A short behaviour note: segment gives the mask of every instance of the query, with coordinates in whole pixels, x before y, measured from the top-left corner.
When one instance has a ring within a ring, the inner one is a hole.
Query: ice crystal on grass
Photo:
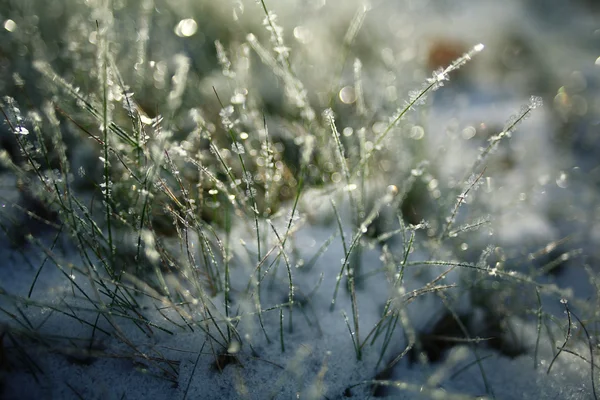
[[[99,186],[101,189],[102,194],[107,197],[110,197],[111,193],[112,193],[113,183],[111,180],[108,184],[108,185],[103,182],[99,184]],[[107,189],[108,187],[108,191]]]
[[[29,130],[23,126],[19,126],[15,127],[15,133],[19,135],[27,135],[29,134]]]
[[[222,109],[219,113],[223,127],[227,130],[229,130],[233,129],[237,121],[232,121],[232,117],[234,113],[234,107],[230,105]]]
[[[510,137],[511,133],[515,130],[516,126],[528,118],[529,118],[531,111],[542,106],[544,101],[539,97],[535,96],[531,96],[528,104],[521,106],[518,112],[510,117],[506,122],[503,131],[500,135],[505,135]]]
[[[366,111],[364,96],[363,84],[362,75],[362,63],[359,58],[356,58],[353,64],[353,69],[355,86],[354,88],[356,101],[357,111],[359,115],[364,115]]]
[[[301,165],[309,165],[311,159],[315,150],[315,140],[314,136],[304,136],[303,139],[301,149]]]
[[[246,97],[247,91],[245,90],[237,89],[234,94],[229,101],[233,104],[238,105],[243,105],[246,101]]]
[[[365,3],[360,8],[359,6],[355,14],[350,23],[350,25],[345,35],[344,40],[344,44],[347,46],[353,43],[356,37],[364,22],[367,12],[371,10],[371,4]]]
[[[127,112],[129,117],[136,119],[138,114],[137,110],[135,106],[134,94],[128,86],[122,86],[122,96],[121,103],[122,101],[122,106]]]
[[[267,11],[265,6],[266,17],[263,20],[263,25],[265,26],[266,30],[270,32],[270,39],[273,46],[273,49],[277,55],[278,62],[282,65],[288,65],[289,61],[289,54],[290,48],[286,46],[284,41],[283,34],[283,28],[277,24],[277,15],[271,11]]]
[[[488,140],[489,144],[486,148],[482,148],[480,153],[471,170],[474,171],[486,160],[488,156],[494,153],[497,149],[501,141],[505,138],[510,138],[512,134],[520,123],[521,123],[528,118],[533,110],[542,106],[543,102],[541,98],[536,96],[531,96],[528,104],[521,106],[518,113],[511,116],[506,122],[502,131],[496,135],[491,136]]]
[[[245,148],[243,144],[239,142],[234,142],[231,147],[232,151],[233,152],[237,154],[244,154],[245,152]]]
[[[389,119],[387,126],[378,135],[374,143],[374,147],[365,154],[361,159],[360,164],[358,169],[362,169],[373,154],[373,150],[379,150],[383,141],[392,130],[408,112],[425,103],[427,96],[441,87],[444,81],[449,80],[449,74],[461,67],[471,60],[473,56],[482,51],[484,47],[482,44],[478,44],[469,51],[457,59],[444,69],[436,70],[431,77],[421,84],[421,88],[409,91],[408,98],[402,107],[398,109]]]
[[[331,108],[327,108],[327,109],[323,111],[323,117],[327,123],[327,124],[331,124],[335,123],[335,117],[332,109]],[[337,131],[335,133],[337,136]]]
[[[530,99],[529,109],[534,109],[539,108],[543,106],[543,100],[541,97],[537,96],[531,96]]]
[[[235,73],[231,69],[231,63],[227,55],[225,48],[219,40],[215,40],[215,46],[217,53],[217,59],[221,67],[223,75],[227,77],[235,77]]]
[[[312,122],[316,116],[315,112],[311,106],[308,98],[308,94],[301,80],[296,77],[289,63],[289,49],[284,45],[283,41],[282,32],[275,23],[276,19],[273,13],[269,12],[263,2],[261,2],[264,10],[267,15],[264,22],[271,34],[271,39],[274,44],[275,52],[277,54],[276,59],[262,46],[254,34],[251,33],[246,36],[248,42],[266,65],[270,67],[274,74],[284,82],[284,90],[286,97],[294,106],[300,110],[301,117],[308,122]]]
[[[29,134],[29,130],[24,126],[25,121],[17,104],[15,100],[11,97],[5,95],[4,99],[4,105],[3,110],[5,121],[10,127],[13,132],[18,135],[25,135]]]
[[[420,89],[410,91],[408,95],[408,99],[403,110],[399,110],[398,114],[404,113],[407,109],[411,109],[419,105],[423,104],[428,94],[437,90],[443,86],[445,81],[448,81],[450,73],[462,67],[484,48],[483,44],[479,44],[475,46],[468,52],[464,54],[453,62],[446,68],[440,68],[434,71],[431,77],[426,80]],[[394,120],[399,118],[397,115]]]
[[[177,110],[181,105],[183,93],[185,92],[187,78],[190,67],[190,62],[189,58],[182,54],[177,54],[174,58],[176,68],[174,76],[172,78],[172,89],[168,96],[168,103],[172,111]]]

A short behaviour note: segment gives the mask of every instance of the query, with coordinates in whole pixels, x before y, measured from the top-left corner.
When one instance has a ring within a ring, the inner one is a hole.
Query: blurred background
[[[455,168],[461,157],[473,156],[491,135],[498,133],[531,95],[540,96],[545,105],[541,115],[513,140],[494,167],[498,171],[499,205],[490,212],[512,203],[506,199],[524,197],[532,214],[543,214],[544,224],[523,218],[531,234],[540,233],[539,243],[583,232],[590,250],[600,239],[600,210],[597,199],[600,171],[598,167],[600,114],[600,3],[591,0],[434,1],[401,0],[373,2],[320,0],[266,2],[268,9],[276,15],[285,43],[279,54],[289,54],[290,69],[302,84],[308,106],[298,105],[280,82],[273,68],[252,49],[249,33],[270,50],[270,32],[265,27],[264,9],[254,1],[70,0],[2,0],[0,10],[0,93],[16,100],[25,121],[51,101],[57,108],[73,171],[84,170],[87,179],[74,178],[82,189],[94,189],[89,179],[98,180],[102,173],[94,147],[81,131],[81,125],[97,131],[98,127],[72,99],[63,95],[41,71],[50,70],[90,100],[100,101],[102,88],[98,65],[100,35],[107,38],[112,65],[120,72],[111,99],[117,104],[129,96],[135,99],[137,110],[149,120],[162,115],[175,140],[185,141],[194,129],[193,110],[201,110],[209,130],[219,131],[221,106],[215,96],[263,114],[268,122],[269,133],[280,148],[282,184],[277,196],[283,201],[293,197],[301,149],[298,138],[309,133],[307,112],[314,111],[317,119],[325,108],[331,107],[337,118],[338,130],[348,136],[365,126],[368,135],[382,130],[382,125],[435,70],[445,66],[480,42],[486,46],[484,52],[451,76],[450,82],[428,99],[428,103],[394,132],[397,137],[413,139],[409,146],[399,145],[387,166],[381,166],[387,182],[400,182],[421,159],[437,160],[438,179],[450,187],[465,171]],[[329,163],[316,157],[310,168],[307,183],[318,186],[339,180]],[[1,124],[0,145],[13,160],[24,162],[8,125]],[[188,71],[178,108],[168,102],[179,69],[184,63]],[[416,209],[426,203],[415,194],[412,207],[415,223],[427,214]],[[130,124],[122,110],[115,109],[113,118],[125,125]],[[217,218],[208,211],[203,214],[208,220]],[[33,196],[23,195],[21,201],[31,202]],[[245,128],[251,128],[252,121],[241,121]]]

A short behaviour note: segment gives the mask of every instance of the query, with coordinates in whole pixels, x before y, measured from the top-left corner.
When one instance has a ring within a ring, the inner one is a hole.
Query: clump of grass
[[[44,370],[25,348],[32,345],[82,360],[116,357],[129,359],[145,371],[181,384],[179,362],[157,344],[162,338],[188,333],[201,338],[191,370],[184,397],[208,353],[213,373],[260,360],[265,346],[277,346],[287,363],[278,385],[289,376],[302,383],[301,366],[311,351],[293,346],[295,334],[323,334],[319,320],[323,310],[310,309],[320,296],[327,296],[332,318],[340,308],[355,361],[368,363],[370,376],[344,383],[348,393],[357,388],[390,386],[409,392],[422,391],[423,386],[382,378],[406,357],[421,364],[440,358],[448,342],[467,343],[488,395],[493,396],[481,350],[487,335],[504,336],[510,329],[499,326],[472,326],[508,315],[537,320],[536,359],[543,329],[551,338],[555,330],[550,324],[562,325],[543,311],[542,297],[572,298],[566,290],[538,281],[535,275],[501,267],[503,259],[492,267],[498,249],[492,245],[477,250],[477,259],[462,259],[458,239],[467,240],[491,223],[487,215],[476,215],[483,195],[477,191],[487,177],[486,162],[542,101],[534,96],[480,152],[477,158],[466,163],[463,177],[434,197],[431,183],[443,168],[422,148],[406,141],[403,132],[414,109],[427,106],[426,100],[484,48],[479,43],[448,66],[434,72],[388,117],[380,117],[386,110],[369,110],[369,100],[362,89],[364,72],[359,54],[352,60],[355,100],[349,111],[335,102],[353,46],[369,8],[363,6],[350,21],[325,96],[313,96],[296,70],[294,58],[276,14],[261,0],[258,6],[268,46],[258,32],[248,33],[240,20],[231,38],[217,39],[206,57],[214,58],[214,84],[207,85],[193,52],[183,49],[160,60],[147,58],[151,9],[146,1],[136,11],[142,31],[139,41],[123,44],[110,2],[93,3],[96,26],[81,28],[92,40],[71,42],[85,47],[94,61],[89,83],[79,71],[87,59],[73,65],[76,85],[40,54],[31,64],[41,82],[42,105],[5,97],[1,112],[18,148],[17,156],[2,155],[3,165],[41,206],[25,211],[71,242],[76,255],[59,251],[35,231],[25,232],[26,246],[42,255],[27,295],[13,293],[0,285],[1,311],[9,323],[0,335],[0,354],[5,358],[7,341],[35,377]],[[318,202],[310,197],[317,189],[328,193],[324,212],[336,227],[313,253],[294,242],[314,210],[303,208],[305,198],[309,208]],[[47,298],[36,299],[36,284],[45,269],[56,268],[68,289],[57,305]],[[269,74],[282,106],[270,114],[258,86],[252,82],[254,73]],[[329,246],[341,246],[342,264],[329,281],[317,268]],[[326,396],[327,358],[307,388],[312,397]],[[77,337],[49,334],[55,320],[74,319],[80,327]],[[92,159],[76,166],[72,139],[90,142]],[[417,198],[436,205],[412,225],[407,212]],[[427,304],[442,311],[425,326],[414,313],[414,304]],[[485,310],[484,319],[465,318],[460,309],[465,300]],[[508,300],[522,289],[537,297],[521,309]],[[382,265],[367,265],[364,255],[376,250],[381,257]],[[442,395],[434,378],[424,391],[434,397]],[[364,315],[372,301],[369,297],[377,297],[379,315]],[[132,56],[123,60],[121,47],[138,46]],[[180,20],[182,37],[197,21]],[[197,86],[211,86],[202,98],[192,94]],[[41,321],[26,311],[36,309],[49,313]],[[135,93],[158,93],[154,103]],[[554,356],[552,363],[566,352],[567,339]],[[236,385],[239,395],[248,390],[242,378]],[[385,287],[385,293],[368,293],[374,287]],[[594,378],[593,348],[588,360]],[[584,321],[577,318],[591,344]],[[15,227],[2,226],[10,237]],[[111,338],[112,349],[100,345]],[[251,238],[240,247],[236,241]]]

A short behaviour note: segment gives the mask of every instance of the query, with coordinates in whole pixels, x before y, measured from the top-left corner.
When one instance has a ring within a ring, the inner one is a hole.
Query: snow
[[[262,303],[264,323],[271,343],[267,342],[257,321],[251,299],[235,301],[245,315],[237,329],[244,334],[244,346],[234,353],[238,361],[217,372],[210,343],[199,329],[176,328],[155,311],[147,309],[145,313],[150,320],[174,332],[172,336],[157,330],[148,338],[130,322],[119,319],[119,331],[150,357],[158,356],[173,362],[177,385],[153,375],[159,372],[117,338],[98,335],[94,344],[98,357],[81,355],[82,348],[74,345],[88,336],[91,328],[65,315],[52,314],[51,308],[67,304],[74,309],[90,309],[89,302],[73,295],[71,283],[55,268],[46,267],[34,292],[33,301],[50,306],[41,310],[33,306],[20,308],[40,332],[73,338],[73,346],[60,344],[60,353],[33,348],[37,365],[46,372],[35,382],[32,374],[21,370],[10,372],[5,378],[4,399],[76,398],[80,396],[87,399],[134,398],[271,398],[340,398],[350,385],[371,381],[390,359],[389,352],[377,367],[382,341],[364,346],[362,361],[357,359],[342,311],[348,316],[350,326],[354,329],[350,295],[342,282],[334,311],[329,309],[344,253],[337,226],[325,205],[318,215],[312,212],[311,219],[331,222],[297,223],[288,252],[291,261],[294,287],[298,297],[311,295],[304,307],[293,309],[293,332],[287,332],[290,315],[287,307],[276,307],[287,301],[288,287],[286,265],[279,263],[275,281],[263,283]],[[590,366],[574,355],[565,354],[558,358],[549,375],[545,372],[565,333],[554,328],[552,338],[542,331],[536,362],[532,353],[538,336],[535,323],[514,317],[508,319],[519,341],[529,351],[512,359],[493,350],[482,348],[477,351],[463,344],[454,347],[438,364],[411,364],[403,358],[392,371],[391,380],[405,383],[405,390],[389,392],[393,398],[413,399],[422,397],[447,398],[454,395],[486,396],[483,372],[491,390],[487,395],[502,399],[552,398],[579,399],[590,395]],[[377,325],[386,301],[394,289],[385,272],[363,280],[357,293],[360,341]],[[232,244],[242,237],[246,245],[235,245],[233,259],[238,261],[231,267],[233,297],[243,297],[243,288],[253,271],[254,236],[241,224],[231,232]],[[435,295],[428,294],[417,298],[406,307],[406,317],[417,332],[427,329],[444,309]],[[35,271],[26,265],[15,253],[2,268],[2,281],[11,294],[25,296]],[[426,269],[407,268],[402,294],[423,287],[446,268],[435,267]],[[381,249],[365,245],[360,256],[361,275],[381,269]],[[398,354],[405,349],[407,343],[399,325],[389,345]],[[333,234],[334,239],[314,265],[296,266],[300,260],[308,261]],[[348,207],[342,201],[346,193],[340,195],[321,195],[321,205],[332,197],[340,202],[340,212],[344,221],[349,220]],[[306,194],[300,210],[302,216],[319,197],[316,192]],[[350,389],[353,397],[366,398],[371,387],[366,383]],[[214,312],[224,317],[223,296],[212,298]],[[67,247],[64,265],[81,263],[74,251]],[[444,280],[443,284],[460,284],[461,272],[455,270]],[[283,310],[284,353],[279,340],[279,309]],[[84,278],[76,275],[75,281],[92,297],[94,292]],[[460,313],[477,313],[468,300],[460,302]],[[280,234],[285,230],[287,219],[272,221]],[[202,313],[200,306],[190,308],[194,320],[201,321]],[[421,251],[411,254],[410,260],[427,260],[426,255]],[[265,223],[262,237],[276,244],[277,238],[266,233],[268,227]],[[344,229],[347,242],[355,229],[347,222]],[[587,357],[586,348],[581,344],[576,347],[578,353]],[[402,249],[401,243],[387,243],[391,250]],[[41,264],[38,257],[31,264]],[[95,320],[90,311],[88,321]],[[81,311],[77,313],[82,318],[86,313]]]

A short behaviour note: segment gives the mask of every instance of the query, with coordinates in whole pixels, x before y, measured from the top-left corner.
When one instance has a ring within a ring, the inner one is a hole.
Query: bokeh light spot
[[[188,18],[180,21],[176,26],[174,30],[175,34],[180,37],[189,37],[193,35],[197,32],[198,27],[196,22],[193,18]]]
[[[7,19],[4,24],[4,29],[8,31],[8,32],[12,32],[17,29],[17,24],[11,19]]]
[[[351,104],[355,102],[356,101],[356,97],[354,88],[350,86],[346,86],[340,90],[339,94],[339,98],[343,103],[347,104]]]

